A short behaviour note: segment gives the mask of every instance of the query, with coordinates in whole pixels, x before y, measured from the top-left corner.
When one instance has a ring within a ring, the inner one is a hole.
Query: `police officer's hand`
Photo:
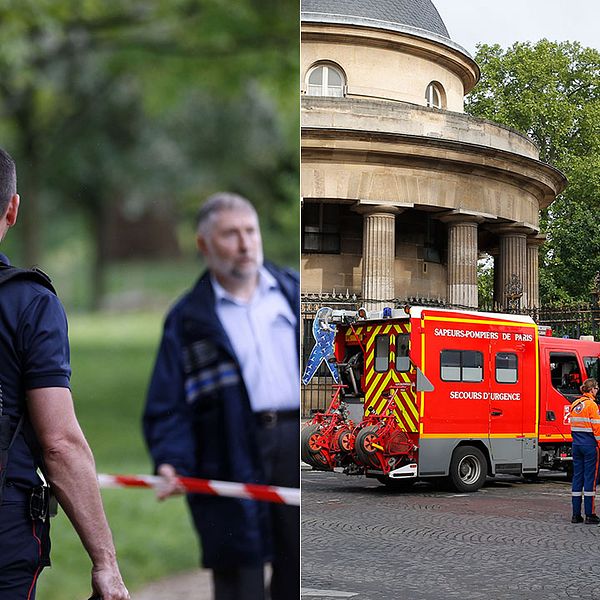
[[[174,467],[169,464],[162,464],[157,468],[157,472],[163,479],[163,483],[157,490],[157,497],[159,500],[163,500],[171,496],[185,493],[185,488],[181,485],[177,479],[178,475]]]
[[[95,595],[103,600],[130,600],[129,592],[125,586],[117,566],[104,567],[98,567],[94,566],[92,569],[92,586]]]

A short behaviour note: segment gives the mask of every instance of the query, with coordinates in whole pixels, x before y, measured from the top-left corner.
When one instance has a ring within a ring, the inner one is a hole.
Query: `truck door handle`
[[[492,410],[491,412],[491,416],[501,416],[503,414],[501,410]]]

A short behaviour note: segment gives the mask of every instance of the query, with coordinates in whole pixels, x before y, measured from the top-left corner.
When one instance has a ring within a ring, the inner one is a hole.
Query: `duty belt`
[[[299,423],[299,409],[292,409],[290,410],[271,410],[256,412],[254,414],[259,425],[263,427],[270,428],[275,427],[278,423],[295,420]]]
[[[47,485],[41,485],[30,488],[8,482],[5,487],[4,492],[4,501],[24,503],[23,504],[28,507],[30,517],[34,520],[38,520],[45,521],[47,518],[56,516],[57,510],[57,502],[50,489]]]

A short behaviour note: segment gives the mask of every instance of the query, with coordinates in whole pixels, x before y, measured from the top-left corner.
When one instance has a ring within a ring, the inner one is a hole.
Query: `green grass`
[[[73,373],[72,386],[78,418],[95,455],[98,473],[148,473],[152,468],[142,439],[140,421],[146,391],[160,335],[163,315],[157,311],[122,315],[73,316],[70,320],[70,331]],[[151,490],[105,490],[103,495],[106,511],[114,537],[123,574],[130,591],[170,573],[192,568],[198,564],[199,556],[197,542],[183,499],[179,498],[157,503]],[[90,594],[90,562],[63,512],[52,521],[52,567],[42,574],[38,588],[38,600],[87,599]]]

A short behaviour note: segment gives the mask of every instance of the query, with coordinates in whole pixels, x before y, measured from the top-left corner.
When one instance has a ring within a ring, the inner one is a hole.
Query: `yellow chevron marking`
[[[389,324],[385,325],[377,325],[368,327],[369,335],[365,347],[365,387],[369,388],[373,385],[372,380],[374,373],[374,367],[375,353],[373,349],[376,337],[380,335],[387,335],[391,332],[402,332],[402,326],[395,324]],[[397,340],[390,334],[390,362],[393,366],[395,362],[396,351],[391,349],[391,347]]]
[[[373,369],[374,357],[372,352],[367,352],[367,355],[365,361],[365,371],[367,374],[367,380]]]
[[[402,392],[396,395],[393,413],[401,428],[406,431],[417,432],[418,414],[416,407],[410,393]],[[399,382],[399,376],[393,371],[387,373],[384,377],[380,375],[369,389],[365,402],[367,408],[372,406],[376,414],[381,414],[389,399],[381,394],[389,387],[390,381]],[[403,374],[407,381],[408,377],[407,374]]]
[[[367,327],[367,331],[369,335],[365,348],[368,350],[373,346],[375,339],[381,329],[381,326],[375,326],[371,327]]]
[[[374,384],[371,390],[371,393],[374,398],[382,397],[382,394],[387,387],[392,377],[392,373],[393,372],[389,371],[385,374],[380,374],[382,375]],[[387,401],[385,398],[383,402]]]
[[[381,414],[389,399],[381,395],[388,388],[391,381],[398,382],[410,382],[409,373],[396,373],[394,368],[397,351],[391,348],[397,343],[397,335],[410,332],[410,324],[387,324],[366,326],[367,336],[365,347],[365,413],[371,407],[374,413]],[[410,392],[401,392],[396,395],[396,405],[393,410],[396,419],[402,429],[406,431],[416,432],[419,420],[415,396]],[[378,335],[390,335],[390,368],[385,372],[375,372],[374,367],[374,348],[375,340]]]
[[[401,392],[400,396],[401,396],[404,405],[408,407],[415,422],[418,422],[419,417],[417,409],[414,402],[414,396],[407,392]]]
[[[386,373],[378,373],[365,393],[365,400],[369,405],[373,405],[378,414],[383,407],[386,399],[381,396],[381,392],[385,387],[391,376],[390,372]]]

